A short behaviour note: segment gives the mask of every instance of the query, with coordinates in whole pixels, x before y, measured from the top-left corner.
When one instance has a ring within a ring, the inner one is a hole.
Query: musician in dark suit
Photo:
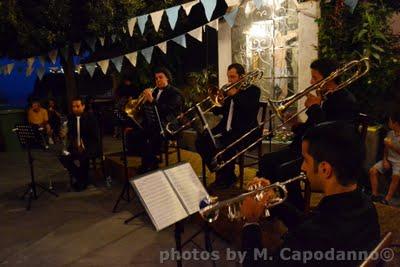
[[[217,140],[218,146],[217,150],[227,146],[258,125],[257,117],[259,108],[260,89],[254,85],[250,85],[247,89],[241,90],[235,87],[226,92],[227,97],[222,107],[213,109],[214,114],[223,116],[218,125],[212,129],[212,134],[216,136],[221,135]],[[209,168],[213,157],[216,151],[211,142],[210,137],[206,131],[201,135],[197,137],[196,144],[196,148]],[[235,162],[233,161],[216,172],[216,179],[214,186],[222,188],[228,188],[236,182],[237,178],[234,171]],[[229,84],[233,84],[241,79],[245,73],[243,66],[237,63],[228,66],[227,76]],[[241,148],[241,146],[236,146],[229,150],[224,156],[225,159],[228,159],[236,154],[237,150]],[[242,146],[249,142],[255,138],[255,134],[248,137]]]
[[[306,175],[311,185],[322,188],[324,196],[314,211],[306,215],[287,202],[271,208],[270,212],[282,220],[288,228],[288,233],[284,236],[282,245],[275,254],[268,254],[274,258],[268,260],[260,259],[256,261],[253,253],[254,249],[262,250],[261,235],[261,230],[258,222],[269,200],[274,197],[272,192],[268,193],[261,201],[257,201],[252,198],[246,198],[243,202],[241,211],[247,222],[242,230],[242,244],[247,256],[243,266],[358,266],[363,259],[359,257],[355,259],[348,255],[340,258],[340,253],[346,253],[350,252],[361,253],[366,257],[380,241],[380,229],[376,209],[372,202],[357,186],[357,177],[361,174],[364,157],[364,145],[358,133],[353,126],[347,123],[337,121],[335,122],[325,122],[307,131],[303,137],[302,146],[303,162],[301,168]],[[261,179],[263,185],[269,185],[269,180]],[[305,253],[311,256],[305,260]],[[260,182],[259,178],[254,182]],[[326,253],[330,251],[330,256]]]
[[[325,99],[320,96],[309,94],[305,102],[307,118],[306,123],[298,123],[293,126],[291,130],[295,133],[293,142],[285,149],[276,152],[265,154],[260,161],[257,176],[267,178],[274,182],[287,179],[287,175],[300,170],[291,170],[292,166],[281,169],[280,166],[285,163],[301,158],[301,140],[304,133],[307,129],[319,123],[326,121],[335,121],[339,120],[348,121],[355,121],[359,113],[359,106],[353,94],[346,89],[336,90],[339,80],[335,79],[326,83],[325,88],[321,88],[327,91]],[[311,70],[311,79],[310,83],[314,84],[327,77],[338,68],[338,64],[334,61],[326,59],[319,59],[312,62],[310,66]],[[305,205],[299,189],[299,182],[289,186],[289,200],[299,208]],[[299,166],[293,166],[296,168]]]
[[[98,156],[101,150],[100,145],[99,128],[97,120],[94,114],[85,112],[85,104],[81,97],[77,97],[72,100],[72,114],[68,115],[67,128],[67,133],[62,130],[62,137],[67,138],[68,143],[69,143],[67,151],[60,156],[60,161],[70,174],[74,177],[76,181],[73,185],[76,190],[79,191],[84,190],[87,186],[88,182],[89,162],[90,158]]]
[[[143,121],[140,128],[133,129],[127,136],[128,141],[130,144],[128,150],[138,153],[142,159],[142,163],[138,171],[141,173],[156,169],[158,168],[158,161],[157,157],[162,141],[168,138],[164,132],[164,127],[169,121],[174,119],[183,111],[184,105],[184,98],[178,89],[170,84],[172,80],[172,76],[168,69],[164,68],[160,68],[155,71],[155,79],[156,87],[153,89],[148,88],[143,91],[144,102],[143,107]]]

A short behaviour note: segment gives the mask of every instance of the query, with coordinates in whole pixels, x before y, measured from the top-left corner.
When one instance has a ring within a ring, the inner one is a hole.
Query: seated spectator
[[[48,111],[42,107],[41,106],[40,102],[38,100],[34,100],[31,102],[31,106],[28,111],[28,121],[30,124],[35,126],[39,128],[43,128],[45,132],[49,138],[48,140],[49,144],[54,144],[52,137],[51,139],[52,134],[52,130],[49,121]]]
[[[48,102],[48,121],[50,125],[51,129],[53,129],[53,138],[57,140],[59,140],[60,134],[61,120],[61,116],[62,116],[58,109],[57,105],[54,99],[50,99]]]

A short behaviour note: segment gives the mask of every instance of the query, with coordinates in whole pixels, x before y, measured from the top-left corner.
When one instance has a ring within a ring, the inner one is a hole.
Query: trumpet
[[[306,108],[302,109],[295,114],[284,120],[284,113],[298,101],[312,92],[315,91],[324,98],[328,92],[325,90],[325,86],[328,82],[344,75],[352,74],[348,78],[339,84],[335,90],[336,91],[343,89],[351,84],[369,72],[370,68],[370,59],[366,57],[359,60],[354,60],[344,65],[322,80],[310,86],[302,91],[282,100],[275,100],[267,99],[274,113],[268,120],[272,120],[277,117],[282,121],[278,126],[271,130],[264,130],[262,135],[252,143],[239,151],[232,157],[226,160],[223,157],[227,151],[241,142],[256,131],[264,128],[264,122],[255,127],[214,155],[211,164],[212,171],[217,171],[243,154],[263,140],[266,136],[270,136],[274,132],[280,129],[298,115],[306,110]],[[351,74],[352,71],[355,72]]]
[[[210,223],[218,219],[220,210],[224,208],[228,208],[228,218],[232,220],[244,218],[240,211],[241,205],[245,198],[250,197],[254,197],[258,202],[262,199],[265,194],[272,190],[275,197],[268,201],[265,207],[265,212],[264,214],[267,218],[269,215],[269,209],[282,203],[287,199],[288,193],[286,186],[288,184],[297,181],[305,181],[307,178],[304,173],[300,173],[299,175],[284,182],[277,182],[273,184],[266,186],[262,186],[256,185],[250,188],[249,187],[250,191],[242,194],[230,199],[219,202],[217,200],[215,197],[208,197],[201,201],[199,213],[201,217]]]
[[[130,117],[141,129],[142,116],[141,111],[140,113],[143,103],[144,105],[145,100],[144,93],[142,92],[137,99],[129,99],[125,105],[124,110],[128,117]],[[158,87],[155,87],[151,89],[152,93]]]
[[[183,130],[189,127],[198,119],[197,115],[201,116],[205,113],[211,110],[216,107],[221,107],[226,99],[227,98],[226,93],[233,88],[237,88],[240,90],[245,90],[255,81],[261,79],[263,75],[263,70],[257,69],[246,74],[238,81],[234,83],[230,84],[226,84],[221,87],[222,88],[212,87],[208,89],[208,97],[199,102],[185,112],[181,114],[174,120],[169,122],[165,127],[167,133],[172,136],[177,134]],[[205,105],[206,109],[202,109]],[[198,114],[198,112],[202,113],[203,114]]]

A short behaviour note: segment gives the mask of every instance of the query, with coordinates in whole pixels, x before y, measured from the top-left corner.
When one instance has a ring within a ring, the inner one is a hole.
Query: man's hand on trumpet
[[[312,94],[308,94],[307,97],[306,101],[305,102],[305,107],[307,108],[311,107],[311,106],[316,104],[317,105],[321,105],[322,98],[320,96],[316,96]]]
[[[144,95],[145,102],[151,103],[155,100],[154,99],[152,95],[152,89],[150,88],[148,88],[144,90],[143,93],[143,97]]]

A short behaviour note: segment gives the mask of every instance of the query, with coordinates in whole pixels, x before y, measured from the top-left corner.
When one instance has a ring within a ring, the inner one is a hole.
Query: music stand
[[[33,162],[34,160],[32,156],[31,150],[33,147],[37,147],[46,148],[47,146],[44,140],[43,136],[41,132],[30,125],[17,124],[13,130],[16,134],[22,147],[26,147],[28,157],[28,161],[30,168],[31,179],[31,183],[29,184],[27,189],[21,198],[24,199],[27,194],[29,194],[28,202],[26,209],[30,211],[32,199],[37,200],[40,195],[37,194],[37,186],[43,190],[41,193],[46,192],[58,197],[58,194],[51,189],[47,188],[40,184],[35,181],[34,170]]]

